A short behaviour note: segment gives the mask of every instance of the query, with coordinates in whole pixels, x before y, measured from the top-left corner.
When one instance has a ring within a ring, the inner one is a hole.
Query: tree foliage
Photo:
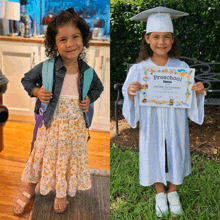
[[[146,26],[145,22],[134,21],[130,20],[131,17],[145,10],[159,6],[163,6],[177,10],[189,13],[189,16],[183,17],[173,20],[174,32],[180,42],[181,48],[181,56],[185,56],[203,61],[212,62],[219,62],[220,60],[219,54],[220,48],[219,39],[220,41],[220,4],[218,0],[194,0],[190,1],[180,0],[163,0],[159,1],[153,0],[115,0],[111,4],[111,26],[110,30],[111,36],[111,99],[116,100],[116,93],[112,88],[115,83],[123,83],[126,77],[126,63],[135,63],[138,57],[141,41],[145,33]]]

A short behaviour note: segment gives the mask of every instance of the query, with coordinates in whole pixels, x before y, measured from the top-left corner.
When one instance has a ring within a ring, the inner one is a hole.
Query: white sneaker
[[[175,190],[174,192],[168,193],[167,196],[170,208],[170,210],[171,214],[175,216],[175,214],[182,214],[182,208],[179,197],[178,193]]]
[[[169,213],[168,208],[167,201],[167,197],[165,193],[160,193],[156,195],[155,198],[156,202],[155,206],[156,214],[158,217],[162,217],[163,214],[165,214],[165,215]]]

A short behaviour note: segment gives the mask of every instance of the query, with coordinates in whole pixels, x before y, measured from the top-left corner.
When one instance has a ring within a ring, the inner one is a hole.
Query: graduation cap
[[[158,6],[160,7],[153,8],[142,12],[129,19],[133,20],[137,20],[147,22],[146,29],[146,33],[155,32],[172,32],[173,34],[173,28],[172,19],[175,19],[180,17],[190,15],[187,13],[183,12],[164,7]]]

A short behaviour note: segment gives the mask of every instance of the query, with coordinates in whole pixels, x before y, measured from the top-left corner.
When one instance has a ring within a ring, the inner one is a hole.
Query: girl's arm
[[[201,82],[195,83],[195,81],[194,80],[194,85],[192,85],[192,99],[191,108],[187,109],[187,114],[189,119],[194,122],[201,125],[203,123],[204,117],[204,97],[205,93],[203,84]],[[181,63],[183,68],[189,68],[188,64],[182,61],[182,63]]]
[[[142,89],[142,86],[139,82],[135,81],[136,82],[131,82],[127,90],[127,93],[129,97],[133,102],[134,100],[134,96],[138,95],[134,92],[139,91]]]
[[[37,65],[32,69],[29,72],[25,73],[24,77],[21,80],[22,85],[23,85],[25,90],[27,91],[29,96],[32,97],[36,96],[37,89],[36,91],[36,89],[41,87],[42,85],[42,69],[43,63],[40,63]]]
[[[79,103],[79,108],[82,109],[83,112],[87,112],[89,108],[90,102],[89,98],[87,95],[85,98],[85,100],[84,100]]]
[[[191,89],[195,91],[196,92],[196,96],[200,95],[201,94],[207,95],[206,94],[206,90],[205,92],[204,86],[202,82],[197,82],[196,84],[192,85]]]
[[[204,119],[204,103],[206,92],[205,92],[203,84],[200,82],[193,84],[192,87],[192,92],[195,94],[192,94],[192,101],[191,108],[187,109],[188,116],[190,120],[196,123],[201,125],[203,123]]]
[[[45,103],[49,103],[50,99],[52,98],[52,94],[50,91],[46,90],[43,89],[42,82],[42,69],[43,63],[41,63],[37,65],[27,73],[24,76],[21,81],[25,89],[31,97],[38,97],[41,102]]]
[[[97,75],[95,71],[94,71],[92,83],[91,82],[90,88],[87,95],[90,101],[90,103],[92,103],[96,101],[100,96],[104,88],[101,81]]]
[[[138,64],[134,64],[130,69],[126,79],[124,83],[122,88],[122,92],[124,97],[123,107],[122,109],[123,115],[128,122],[131,126],[133,128],[135,128],[139,119],[139,100],[138,95],[135,94],[134,96],[133,92],[135,91],[130,91],[129,86],[134,84],[132,84],[132,83],[139,84],[138,82],[140,81],[138,72],[139,72]],[[132,96],[134,100],[133,102],[132,100]],[[130,89],[133,90],[133,88]]]
[[[33,89],[32,95],[39,98],[39,100],[43,103],[49,103],[51,98],[52,98],[52,93],[50,91],[46,90],[45,91],[42,85],[41,88],[37,88]]]
[[[207,95],[206,94],[206,90],[205,92],[204,86],[202,82],[197,82],[196,84],[194,80],[194,83],[191,88],[191,89],[195,91],[196,95],[196,97],[200,95],[201,94]],[[181,63],[181,67],[186,68],[190,68],[188,64],[183,61]]]

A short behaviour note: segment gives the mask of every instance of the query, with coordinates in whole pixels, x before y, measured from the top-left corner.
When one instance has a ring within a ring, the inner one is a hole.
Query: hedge
[[[159,6],[163,6],[185,12],[189,13],[189,16],[183,17],[173,20],[174,32],[180,42],[181,48],[181,56],[185,56],[203,61],[212,62],[220,62],[220,46],[219,42],[220,38],[220,3],[216,0],[195,0],[191,1],[181,0],[168,0],[164,1],[146,0],[148,1],[140,0],[115,0],[111,4],[111,12],[110,16],[111,22],[110,32],[111,36],[111,67],[110,65],[111,73],[111,100],[116,100],[116,93],[113,89],[113,85],[116,83],[123,83],[126,77],[126,63],[135,63],[138,57],[141,41],[145,33],[146,22],[132,21],[129,18],[145,10]]]

